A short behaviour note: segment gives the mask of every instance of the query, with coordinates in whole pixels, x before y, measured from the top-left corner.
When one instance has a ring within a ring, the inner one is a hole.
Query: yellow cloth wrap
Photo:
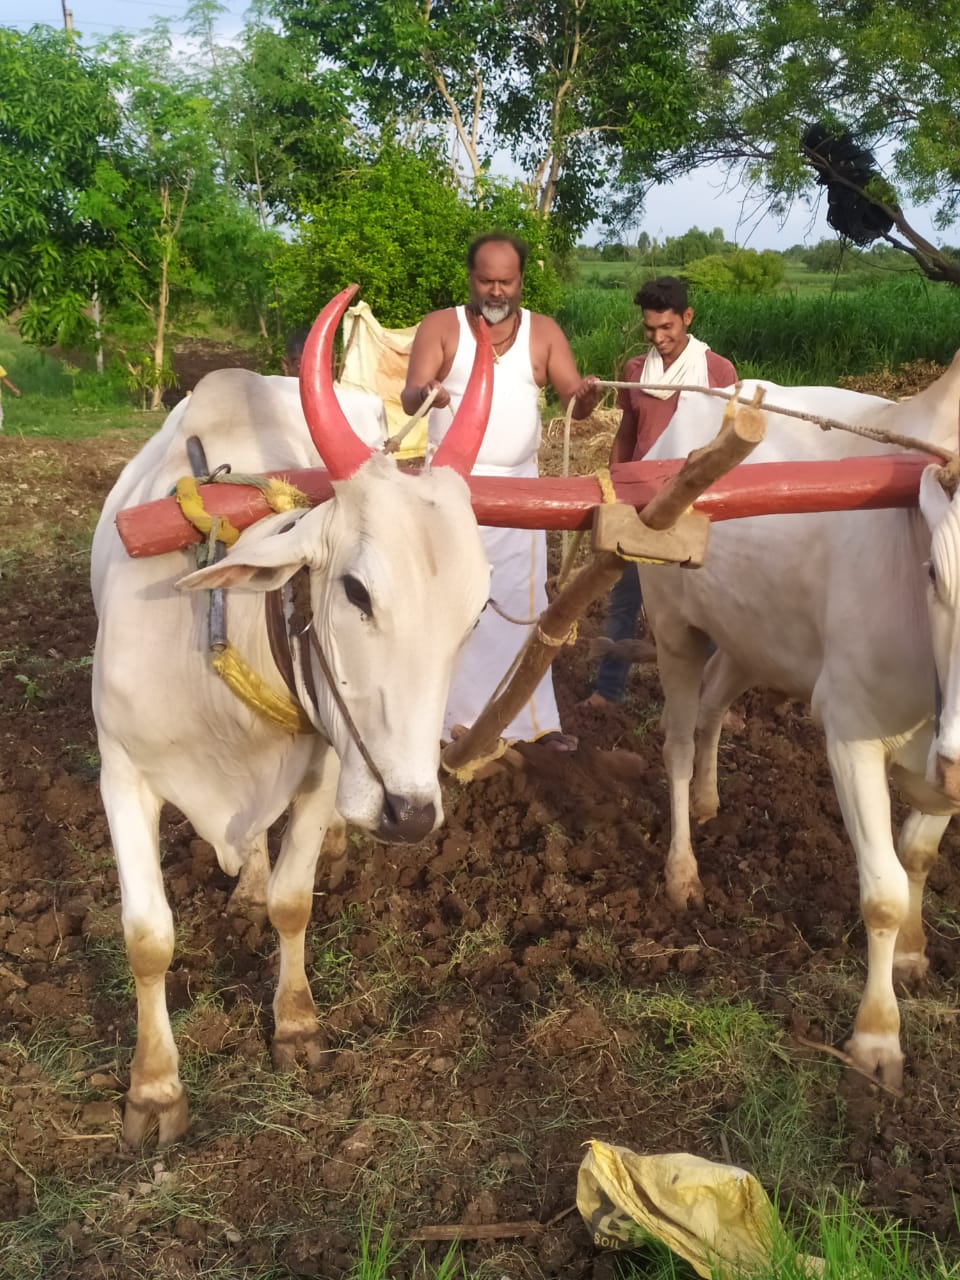
[[[198,491],[196,480],[189,476],[176,481],[176,499],[185,518],[203,535],[209,535],[213,526],[213,520],[217,520],[216,538],[229,546],[236,542],[240,535],[239,530],[225,517],[213,517],[206,511]]]
[[[213,668],[234,694],[250,708],[288,733],[315,733],[316,729],[298,704],[290,698],[271,689],[259,675],[253,671],[233,648],[228,646],[225,650],[214,655],[212,662]]]
[[[282,513],[297,509],[310,507],[311,503],[305,494],[294,485],[278,478],[271,478],[262,491],[263,495],[273,511],[277,513]]]

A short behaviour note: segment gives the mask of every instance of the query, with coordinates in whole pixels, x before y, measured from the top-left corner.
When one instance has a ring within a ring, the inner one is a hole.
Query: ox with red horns
[[[173,953],[174,927],[161,880],[158,816],[165,801],[176,805],[211,846],[223,870],[239,877],[235,901],[265,908],[279,936],[280,970],[274,1005],[274,1058],[281,1066],[319,1053],[319,1024],[304,970],[303,948],[321,839],[334,811],[389,840],[420,840],[442,820],[438,768],[442,718],[455,656],[488,599],[489,575],[465,480],[479,447],[493,389],[490,343],[480,342],[470,392],[432,468],[418,475],[403,472],[374,446],[383,438],[383,411],[377,400],[334,387],[331,370],[333,334],[354,289],[333,299],[318,319],[305,350],[301,382],[231,369],[206,376],[122,473],[107,500],[93,540],[92,583],[99,621],[92,693],[102,762],[101,788],[119,869],[124,937],[137,988],[138,1034],[124,1119],[126,1140],[139,1144],[156,1124],[161,1143],[178,1138],[187,1125],[187,1106],[164,997],[164,977]],[[245,531],[219,562],[197,570],[183,549],[139,560],[127,556],[114,525],[119,510],[163,497],[189,473],[188,440],[199,438],[211,469],[229,462],[235,473],[261,474],[326,465],[334,481],[334,501],[269,516]],[[212,655],[207,592],[225,589],[226,627]],[[273,870],[267,856],[267,831],[286,811],[289,815]]]

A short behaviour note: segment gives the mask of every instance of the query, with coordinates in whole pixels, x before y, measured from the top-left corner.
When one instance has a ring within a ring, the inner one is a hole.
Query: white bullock
[[[334,396],[330,371],[333,332],[353,290],[346,290],[325,309],[306,344],[301,381],[303,411],[289,397],[290,382],[232,369],[207,376],[124,471],[107,500],[93,543],[92,578],[99,623],[93,671],[93,694],[101,757],[101,788],[119,870],[123,931],[138,996],[138,1035],[124,1117],[124,1136],[140,1143],[156,1121],[161,1144],[177,1139],[187,1127],[187,1107],[165,1001],[164,983],[174,946],[174,924],[162,885],[157,822],[164,801],[174,804],[213,847],[220,864],[267,913],[279,936],[280,970],[274,1005],[274,1058],[279,1066],[317,1055],[319,1026],[304,967],[304,944],[321,841],[333,811],[391,841],[420,840],[442,821],[437,767],[443,714],[454,658],[488,599],[489,573],[465,481],[482,438],[493,378],[489,345],[480,343],[472,386],[441,450],[426,474],[406,474],[354,434]],[[198,435],[212,467],[229,462],[236,472],[260,472],[325,464],[336,482],[334,499],[318,508],[268,517],[244,533],[220,563],[197,571],[187,551],[134,560],[126,554],[113,523],[119,509],[164,496],[189,469],[186,442]],[[284,665],[315,732],[290,732],[249,709],[210,668],[207,588],[227,588],[228,642],[273,691],[284,693]],[[283,587],[288,597],[279,617],[293,661],[279,662],[269,640],[264,595]],[[289,815],[276,863],[269,873],[266,830],[288,809]]]
[[[809,701],[825,732],[828,758],[846,827],[857,854],[862,912],[868,939],[868,977],[847,1050],[856,1064],[885,1083],[899,1085],[903,1066],[894,978],[916,979],[927,969],[921,913],[922,888],[951,813],[960,808],[960,499],[943,489],[938,466],[923,472],[919,508],[759,517],[714,524],[704,567],[699,570],[641,567],[642,596],[655,635],[664,697],[664,757],[670,786],[672,834],[666,869],[668,894],[676,906],[703,901],[690,835],[690,807],[701,823],[717,813],[717,749],[724,712],[744,690],[760,684]],[[896,404],[850,391],[765,385],[767,404],[910,435],[957,450],[960,354],[939,381],[911,400]],[[817,460],[891,452],[891,446],[770,413],[766,439],[747,461]],[[724,401],[685,393],[671,423],[649,457],[683,457],[717,434]],[[914,807],[894,845],[888,777]],[[747,382],[741,395],[749,402],[755,384]],[[937,719],[936,688],[942,690],[942,711]],[[708,662],[708,636],[718,647]]]

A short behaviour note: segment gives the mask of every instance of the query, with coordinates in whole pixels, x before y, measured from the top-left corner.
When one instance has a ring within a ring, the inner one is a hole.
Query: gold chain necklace
[[[520,317],[519,313],[514,313],[514,325],[508,337],[495,344],[491,344],[494,364],[499,364],[502,356],[504,356],[516,338],[519,331],[520,323]]]

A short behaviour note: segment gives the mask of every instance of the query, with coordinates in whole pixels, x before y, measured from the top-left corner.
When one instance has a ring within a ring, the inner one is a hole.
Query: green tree
[[[696,94],[686,57],[689,0],[427,0],[267,0],[294,47],[304,48],[344,69],[353,81],[357,114],[394,136],[409,138],[432,126],[449,130],[475,181],[482,176],[500,150],[506,149],[524,173],[532,203],[542,215],[562,222],[572,240],[603,206],[605,183],[617,179],[636,189],[657,175],[662,158],[687,140]]]
[[[222,312],[241,297],[261,316],[266,307],[267,265],[276,235],[260,227],[254,214],[227,180],[211,102],[188,75],[177,70],[169,27],[159,22],[148,36],[134,40],[117,36],[104,47],[103,55],[124,87],[121,124],[109,157],[97,167],[95,186],[84,197],[84,211],[107,232],[111,249],[109,268],[118,305],[117,324],[126,331],[121,346],[130,376],[151,409],[158,409],[164,385],[170,380],[166,337],[174,309],[183,312],[204,303]]]
[[[314,59],[302,45],[257,22],[245,26],[239,45],[217,46],[211,33],[204,41],[206,57],[195,73],[212,105],[214,126],[225,179],[231,181],[255,208],[264,228],[274,219],[295,219],[302,208],[321,197],[355,161],[349,148],[359,134],[351,118],[344,73],[331,69],[317,71]],[[194,0],[200,16],[211,0]]]
[[[960,93],[960,0],[903,0],[894,7],[877,0],[769,0],[748,4],[733,0],[718,0],[706,8],[702,37],[707,75],[701,97],[701,131],[697,147],[674,159],[675,170],[698,160],[719,160],[746,167],[747,176],[765,184],[775,211],[783,210],[796,195],[809,195],[815,177],[830,181],[833,193],[859,195],[875,212],[879,237],[913,257],[928,277],[960,283],[960,266],[907,223],[900,201],[936,202],[939,225],[951,225],[960,210],[960,128],[956,111]],[[834,138],[847,134],[861,147],[877,149],[889,165],[889,181],[880,174],[863,182],[839,163],[813,168],[814,153],[802,141],[809,127],[817,122]]]
[[[298,238],[283,250],[277,262],[276,280],[284,314],[292,325],[311,321],[323,303],[353,280],[361,285],[361,295],[387,327],[403,327],[417,322],[425,312],[463,301],[466,295],[465,249],[474,235],[501,228],[522,236],[531,247],[525,279],[524,303],[538,310],[551,310],[556,303],[558,286],[545,225],[525,208],[518,191],[486,180],[470,199],[466,199],[445,165],[428,152],[421,156],[391,146],[372,162],[344,176],[336,188],[309,210],[310,216],[301,224]]]
[[[111,72],[61,33],[37,26],[26,34],[0,28],[0,240],[0,315],[22,307],[19,323],[22,334],[29,341],[75,343],[91,328],[89,309],[92,296],[105,286],[105,255],[109,244],[101,227],[83,214],[84,197],[94,183],[97,169],[118,128],[119,115]]]

